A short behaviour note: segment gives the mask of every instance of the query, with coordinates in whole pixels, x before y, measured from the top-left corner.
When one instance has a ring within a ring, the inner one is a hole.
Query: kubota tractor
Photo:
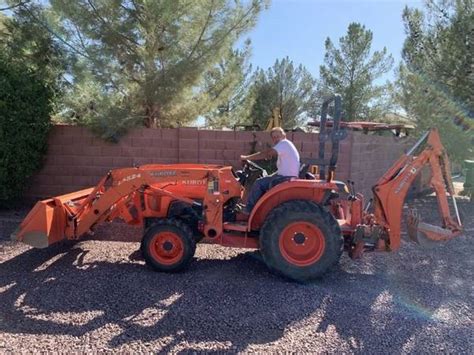
[[[140,167],[111,170],[95,187],[38,202],[11,237],[40,249],[65,239],[78,239],[99,223],[120,218],[126,222],[144,228],[141,248],[146,264],[158,271],[172,272],[184,269],[192,259],[198,242],[234,247],[259,249],[265,263],[271,270],[297,281],[307,281],[321,276],[337,262],[345,249],[352,258],[360,257],[364,251],[393,251],[400,248],[401,219],[404,200],[412,182],[423,167],[430,166],[432,173],[431,184],[436,192],[442,217],[442,227],[424,224],[414,212],[410,215],[408,233],[416,242],[448,240],[460,234],[462,229],[456,205],[448,160],[436,129],[430,130],[384,174],[373,188],[373,206],[364,205],[364,196],[354,193],[352,186],[333,180],[337,157],[339,140],[345,136],[339,128],[341,99],[337,94],[323,104],[321,123],[319,173],[318,178],[302,169],[300,177],[289,179],[271,188],[257,203],[247,221],[236,222],[237,207],[243,195],[245,182],[253,174],[265,174],[264,170],[254,163],[247,161],[242,172],[237,173],[229,166],[197,164],[145,165]],[[335,116],[329,136],[325,129],[328,104],[335,101]],[[332,156],[328,163],[324,162],[324,142],[330,136],[333,142]],[[452,196],[457,219],[451,217],[446,193]],[[426,148],[414,156],[424,142]]]

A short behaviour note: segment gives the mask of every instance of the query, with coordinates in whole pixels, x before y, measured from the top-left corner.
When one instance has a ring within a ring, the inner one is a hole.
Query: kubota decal
[[[183,180],[182,179],[181,184],[186,185],[204,185],[206,184],[206,180],[203,180],[193,179],[191,180]]]
[[[172,176],[176,176],[177,174],[176,170],[162,170],[160,171],[150,171],[150,175],[154,177],[159,177]]]

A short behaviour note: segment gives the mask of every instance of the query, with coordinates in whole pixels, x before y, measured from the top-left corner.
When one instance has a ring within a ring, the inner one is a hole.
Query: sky
[[[394,59],[395,63],[394,68],[401,60],[401,51],[405,37],[404,26],[402,19],[402,12],[405,6],[423,8],[423,0],[273,0],[269,9],[261,12],[256,27],[242,37],[241,44],[245,38],[250,38],[252,42],[252,53],[251,62],[254,69],[258,67],[266,69],[273,65],[275,60],[288,56],[296,65],[303,64],[315,77],[319,77],[319,66],[323,64],[325,51],[324,44],[326,38],[330,37],[333,43],[337,44],[340,38],[346,34],[348,26],[351,22],[358,22],[364,25],[373,32],[372,51],[381,49],[385,46]],[[382,79],[392,80],[394,76],[394,70]]]

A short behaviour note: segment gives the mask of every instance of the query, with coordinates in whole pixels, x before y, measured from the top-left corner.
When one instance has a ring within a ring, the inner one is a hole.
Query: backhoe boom
[[[431,129],[417,142],[413,148],[399,159],[379,180],[373,187],[374,199],[374,214],[376,223],[384,228],[388,236],[384,247],[389,250],[397,250],[400,246],[401,220],[404,201],[411,185],[416,177],[425,166],[430,167],[432,176],[430,183],[435,190],[442,221],[442,228],[430,227],[424,223],[420,224],[419,218],[414,214],[409,217],[409,236],[416,241],[420,241],[414,233],[421,233],[431,240],[448,240],[460,234],[462,228],[460,219],[457,210],[449,163],[445,150],[441,143],[437,129]],[[457,217],[455,221],[451,216],[447,196],[447,192],[452,196]],[[416,156],[412,155],[416,149],[426,141],[426,147]]]

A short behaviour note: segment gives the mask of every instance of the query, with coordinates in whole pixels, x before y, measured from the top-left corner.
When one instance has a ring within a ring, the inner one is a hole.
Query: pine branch
[[[188,56],[188,60],[193,55],[197,47],[201,41],[204,34],[209,24],[210,20],[212,16],[212,12],[214,5],[214,0],[212,0],[208,15],[208,16],[204,25],[201,32],[199,37],[193,48]]]
[[[91,0],[87,0],[87,1],[91,7],[96,17],[109,29],[120,36],[121,37],[137,46],[139,45],[137,42],[120,32],[113,29],[106,20],[102,17],[97,9],[94,5]],[[135,50],[126,44],[127,47],[133,51]]]
[[[70,44],[59,35],[57,33],[50,29],[48,25],[46,24],[33,14],[33,13],[28,7],[24,7],[25,11],[39,24],[49,32],[52,36],[56,38],[62,43],[71,49],[76,53],[90,60],[92,59],[86,54],[80,51],[76,48]]]
[[[9,6],[4,8],[0,8],[0,11],[5,11],[13,9],[17,7],[20,7],[30,2],[30,0],[25,0],[27,1],[21,1],[17,4]]]
[[[84,41],[80,30],[74,22],[72,22],[72,23],[76,30],[77,36],[78,37],[80,42],[83,49],[83,50],[87,52],[87,48]]]
[[[249,14],[253,11],[256,6],[254,5],[252,5],[249,9],[240,19],[235,25],[231,26],[231,27],[215,44],[215,45],[219,44],[232,32],[240,25],[241,25],[243,20],[246,19]],[[193,60],[191,61],[194,62],[200,59],[212,49],[210,49],[206,52],[204,52]]]

